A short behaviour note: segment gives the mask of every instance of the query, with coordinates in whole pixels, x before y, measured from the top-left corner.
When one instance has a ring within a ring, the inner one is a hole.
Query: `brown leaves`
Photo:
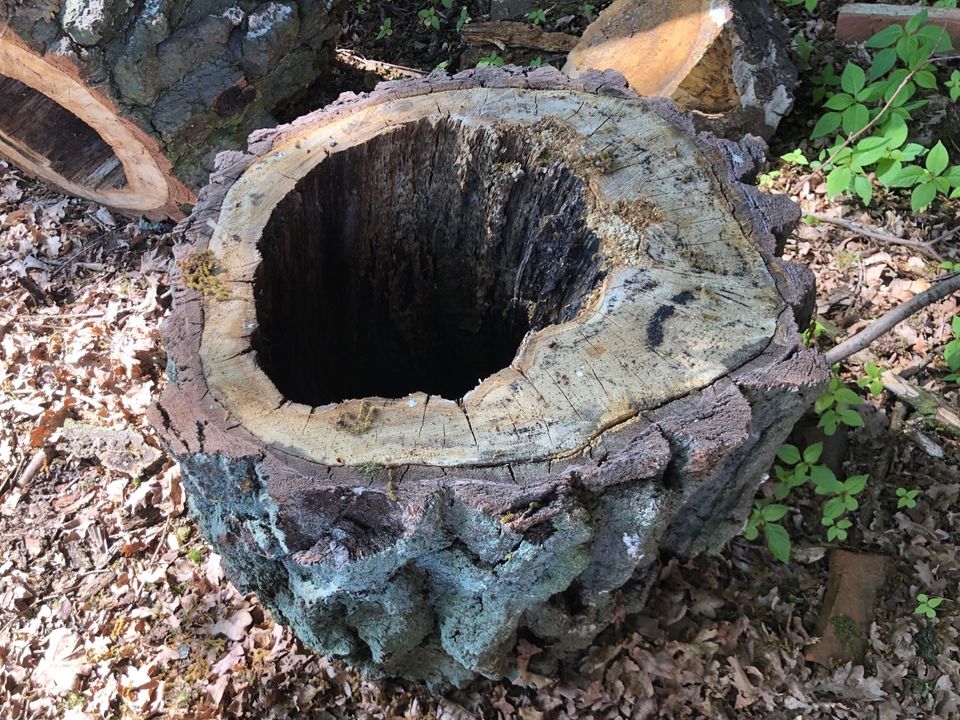
[[[79,634],[66,628],[56,628],[47,637],[47,650],[34,671],[34,680],[54,695],[64,695],[78,688],[80,675],[87,671]]]

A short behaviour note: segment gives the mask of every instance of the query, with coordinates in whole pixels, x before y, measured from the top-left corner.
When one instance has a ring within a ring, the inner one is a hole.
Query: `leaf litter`
[[[850,472],[871,472],[879,455],[892,453],[886,476],[870,485],[846,549],[888,554],[894,567],[882,589],[863,664],[824,668],[805,661],[826,585],[828,552],[809,497],[788,517],[797,552],[789,566],[774,562],[764,548],[738,538],[718,555],[686,560],[666,557],[647,605],[639,616],[621,616],[579,662],[550,677],[537,672],[538,647],[528,639],[518,642],[515,681],[482,680],[439,698],[410,683],[374,680],[306,648],[257,603],[226,580],[219,556],[209,550],[188,516],[178,468],[162,450],[143,415],[165,380],[159,325],[168,309],[173,237],[162,227],[130,222],[90,203],[59,197],[0,163],[0,542],[0,716],[12,718],[442,718],[449,720],[480,718],[849,718],[960,717],[960,622],[956,538],[960,536],[960,454],[957,443],[936,437],[944,457],[931,458],[905,434],[888,431],[893,399],[870,400],[863,412],[874,419],[851,437]],[[849,333],[926,286],[931,268],[906,248],[879,248],[842,238],[834,228],[801,226],[787,252],[818,272],[820,314]],[[947,340],[956,298],[949,298],[916,316],[849,365],[869,359],[901,372],[917,367],[928,385],[956,403],[957,391],[938,382],[935,353]],[[946,598],[936,619],[921,618],[912,612],[918,592]],[[896,487],[919,489],[916,508],[896,509]],[[822,189],[805,188],[798,199],[808,207],[825,203]],[[894,215],[889,223],[911,233],[910,221]]]

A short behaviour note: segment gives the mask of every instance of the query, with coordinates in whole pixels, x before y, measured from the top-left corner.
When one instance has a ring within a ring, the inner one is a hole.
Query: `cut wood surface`
[[[718,134],[738,138],[748,133],[769,137],[792,106],[797,74],[790,61],[788,36],[765,0],[616,0],[586,29],[579,44],[570,53],[563,71],[572,76],[587,70],[617,70],[625,76],[631,88],[641,95],[670,97],[679,104],[695,112],[695,123]]]
[[[369,96],[344,95],[336,104],[280,128],[254,133],[248,153],[226,153],[183,230],[174,312],[165,327],[172,377],[153,418],[183,467],[201,524],[238,581],[262,598],[311,645],[382,672],[446,684],[509,671],[508,651],[520,626],[546,650],[537,659],[546,666],[589,642],[611,618],[615,590],[623,588],[631,608],[641,601],[661,548],[689,554],[716,548],[739,531],[755,490],[777,448],[830,374],[821,357],[803,347],[796,329],[812,290],[811,273],[774,258],[775,238],[799,218],[795,205],[737,181],[761,167],[763,147],[701,138],[669,101],[638,99],[616,73],[590,73],[573,82],[554,70],[489,70],[384,84]]]
[[[839,40],[846,42],[864,42],[878,32],[894,24],[905,25],[909,19],[922,9],[928,13],[927,23],[943,27],[951,38],[955,47],[960,45],[960,9],[928,7],[921,8],[914,5],[898,5],[878,3],[851,3],[842,6],[838,15],[836,33]]]
[[[182,216],[182,207],[194,200],[192,189],[205,184],[216,150],[241,147],[251,129],[275,124],[270,111],[316,79],[330,55],[337,24],[327,4],[310,0],[236,4],[225,0],[123,4],[76,0],[63,3],[46,0],[28,3],[0,2],[0,157],[71,194],[129,213],[157,218]]]

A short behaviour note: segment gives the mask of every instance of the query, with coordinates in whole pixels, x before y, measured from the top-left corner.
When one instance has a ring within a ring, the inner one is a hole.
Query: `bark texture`
[[[757,169],[763,143],[733,143],[695,134],[689,119],[668,102],[639,99],[616,73],[590,73],[573,82],[554,70],[486,70],[385,84],[368,96],[349,96],[288,126],[257,132],[247,153],[224,152],[184,230],[173,312],[165,327],[170,379],[152,418],[181,464],[196,517],[236,583],[252,591],[314,648],[378,672],[445,686],[514,672],[513,649],[519,635],[542,648],[533,669],[551,673],[562,658],[588,646],[617,613],[641,608],[661,551],[690,554],[717,549],[740,530],[757,486],[784,437],[829,377],[823,359],[803,346],[796,328],[813,280],[775,258],[776,235],[787,232],[800,215],[794,205],[739,182]],[[487,377],[422,393],[439,371],[419,375],[395,329],[424,351],[411,355],[423,363],[460,364],[457,343],[486,339],[467,353],[505,364],[471,371]],[[392,372],[409,382],[377,395],[358,381],[377,383]],[[520,344],[512,359],[493,352],[502,336]],[[357,324],[373,326],[379,346],[348,330]],[[339,361],[325,356],[337,341],[355,350]],[[276,329],[292,321],[311,342]],[[215,268],[197,283],[199,259]],[[443,318],[435,327],[421,318],[432,312]],[[453,341],[436,328],[460,328]]]
[[[784,115],[792,109],[797,73],[790,60],[789,37],[766,0],[616,0],[587,28],[579,44],[571,51],[563,71],[572,76],[589,69],[620,71],[632,89],[642,95],[668,97],[692,112],[696,126],[722,136],[738,139],[749,133],[769,139]]]
[[[28,3],[1,0],[0,7],[0,97],[7,106],[50,105],[50,93],[65,107],[44,109],[43,116],[49,120],[40,138],[23,137],[23,132],[0,119],[0,152],[39,175],[47,164],[54,176],[43,176],[67,190],[127,211],[177,215],[179,204],[193,199],[190,190],[206,183],[216,151],[243,147],[250,130],[275,124],[271,111],[319,77],[331,55],[338,26],[335,3],[327,0],[289,0],[262,2],[247,0],[152,0],[138,3],[109,0],[40,0]],[[100,158],[100,164],[62,164],[49,156],[58,145],[72,152],[89,152],[72,146],[82,143]],[[152,191],[110,192],[123,188],[138,161],[158,168],[146,180]],[[81,139],[73,126],[85,124],[91,138]],[[2,81],[12,79],[28,87],[3,87]],[[123,163],[110,162],[111,145]],[[91,97],[79,103],[75,98],[86,93]],[[104,138],[114,128],[118,136]],[[129,146],[125,156],[118,145]]]

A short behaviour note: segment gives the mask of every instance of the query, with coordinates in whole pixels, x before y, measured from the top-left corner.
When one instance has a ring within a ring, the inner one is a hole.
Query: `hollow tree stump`
[[[563,71],[572,76],[587,70],[616,70],[625,76],[630,87],[642,96],[669,97],[691,112],[697,127],[736,140],[749,133],[768,139],[777,128],[782,117],[793,108],[797,72],[790,59],[789,36],[766,0],[616,0],[589,25],[577,46],[569,54]]]
[[[206,183],[216,150],[242,148],[251,129],[275,124],[270,112],[318,77],[332,51],[338,23],[330,3],[319,0],[281,0],[266,2],[223,0],[156,0],[145,3],[106,3],[101,0],[42,0],[20,3],[0,0],[0,157],[69,193],[130,213],[158,217],[182,217],[181,206],[193,200],[192,189]]]
[[[757,486],[784,437],[829,376],[821,357],[802,346],[795,321],[813,294],[812,273],[776,259],[773,233],[786,232],[799,217],[794,205],[736,180],[757,168],[764,148],[694,136],[690,122],[667,101],[638,99],[616,73],[592,74],[573,82],[554,70],[490,70],[380,85],[370,96],[351,96],[282,128],[255,133],[248,153],[224,153],[184,230],[190,243],[180,249],[173,313],[165,326],[170,381],[152,418],[181,464],[197,518],[236,583],[253,591],[311,646],[370,669],[440,685],[509,672],[517,634],[542,648],[541,669],[589,643],[609,622],[621,596],[628,610],[640,608],[661,549],[688,554],[717,549],[740,530]]]

